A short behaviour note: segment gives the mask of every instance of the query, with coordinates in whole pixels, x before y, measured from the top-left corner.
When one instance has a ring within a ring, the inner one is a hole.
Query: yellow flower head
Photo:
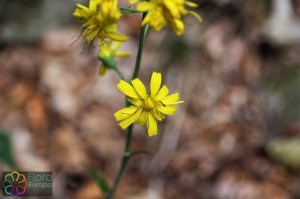
[[[107,69],[115,68],[116,66],[115,56],[116,57],[128,57],[130,54],[130,52],[124,51],[118,51],[122,43],[123,42],[114,42],[114,46],[113,43],[113,41],[110,41],[106,43],[103,43],[101,40],[100,43],[100,48],[98,54],[98,58],[102,63],[99,69],[99,73],[100,75],[104,75]]]
[[[90,0],[88,8],[80,4],[77,4],[77,8],[73,14],[79,22],[83,23],[82,27],[83,29],[82,35],[84,36],[88,44],[89,44],[93,41],[98,38],[103,41],[108,39],[123,42],[129,39],[125,36],[117,33],[117,23],[121,16],[121,12],[117,6],[117,0]]]
[[[186,5],[192,7],[197,7],[197,4],[188,1],[182,0],[151,0],[149,1],[145,1],[138,4],[137,9],[137,10],[142,12],[149,11],[148,15],[146,16],[142,22],[142,25],[149,23],[152,28],[156,31],[160,30],[168,23],[176,33],[177,35],[181,35],[184,31],[184,24],[182,21],[182,17],[185,15],[190,14],[194,16],[200,21],[202,21],[201,17],[197,14],[194,12],[186,10],[184,6]],[[128,0],[132,3],[135,3],[139,0]]]
[[[127,96],[127,100],[132,104],[131,106],[117,111],[114,115],[120,126],[124,129],[134,123],[141,125],[147,124],[148,134],[149,136],[153,136],[157,134],[157,121],[162,121],[165,117],[165,115],[173,115],[178,108],[174,105],[179,104],[184,102],[179,100],[179,93],[175,93],[168,96],[169,91],[165,84],[161,89],[161,74],[153,71],[150,84],[150,94],[148,94],[144,85],[138,78],[132,80],[130,84],[125,81],[121,80],[117,85],[118,89],[122,92]]]

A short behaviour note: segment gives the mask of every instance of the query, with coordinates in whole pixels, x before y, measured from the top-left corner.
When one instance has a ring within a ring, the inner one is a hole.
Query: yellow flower
[[[98,58],[102,63],[99,69],[99,73],[100,75],[104,75],[107,69],[115,68],[116,66],[115,56],[116,57],[128,57],[130,54],[130,52],[124,51],[118,51],[122,43],[123,42],[115,42],[113,46],[113,41],[110,41],[106,43],[103,43],[101,40],[100,42],[100,48],[98,54]]]
[[[145,1],[138,4],[137,9],[139,11],[144,12],[148,11],[149,12],[142,22],[142,25],[149,23],[152,28],[156,31],[161,30],[168,22],[177,35],[181,35],[184,31],[184,24],[182,21],[182,17],[185,15],[190,14],[196,17],[199,21],[203,21],[200,16],[194,12],[186,10],[184,6],[186,5],[192,7],[197,7],[197,4],[188,1],[182,0],[151,0],[149,1]],[[128,0],[132,3],[138,2],[138,0]]]
[[[89,45],[92,42],[97,38],[103,41],[109,39],[122,42],[126,41],[128,38],[125,36],[117,33],[117,23],[121,16],[121,12],[117,6],[117,0],[90,0],[88,8],[80,4],[77,4],[77,8],[73,14],[79,22],[84,24],[80,27],[84,29],[83,30],[82,34],[86,40]]]
[[[118,89],[122,92],[127,96],[127,100],[132,104],[131,106],[117,111],[114,115],[120,126],[124,129],[134,123],[141,125],[147,124],[148,134],[149,136],[153,136],[157,134],[157,121],[162,121],[165,117],[165,115],[173,115],[178,108],[174,105],[179,104],[184,102],[179,100],[179,93],[175,93],[168,96],[169,91],[165,84],[161,89],[161,74],[153,71],[150,84],[150,94],[148,94],[144,85],[138,78],[132,80],[130,84],[125,81],[121,80],[117,85]]]

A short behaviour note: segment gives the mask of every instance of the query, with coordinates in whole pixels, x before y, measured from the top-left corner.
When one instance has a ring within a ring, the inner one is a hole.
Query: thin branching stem
[[[124,147],[123,156],[121,163],[121,165],[114,181],[113,185],[111,189],[108,193],[106,197],[106,199],[112,199],[116,191],[127,166],[128,162],[131,157],[132,153],[131,153],[130,149],[132,138],[132,134],[134,126],[134,124],[130,125],[127,131],[126,142]],[[144,42],[148,28],[148,26],[146,25],[141,27],[140,32],[139,40],[138,49],[135,66],[131,79],[131,80],[137,78],[137,77],[139,73],[141,62],[143,50]],[[147,12],[143,13],[143,20],[147,14]],[[126,106],[129,106],[130,104],[126,102]],[[121,79],[123,79],[121,75]]]
[[[124,74],[120,71],[118,67],[114,67],[116,68],[114,69],[120,78],[120,79],[125,80]]]

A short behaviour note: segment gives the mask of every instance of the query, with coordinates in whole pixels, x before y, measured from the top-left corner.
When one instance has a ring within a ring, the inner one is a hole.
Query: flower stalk
[[[132,139],[132,135],[134,126],[134,124],[131,124],[128,129],[127,131],[126,140],[124,148],[123,155],[120,167],[118,172],[115,178],[113,185],[111,189],[108,193],[106,197],[106,199],[112,199],[116,191],[127,166],[129,160],[132,156],[130,149]],[[144,42],[148,28],[147,24],[146,26],[141,26],[139,40],[138,49],[135,66],[131,79],[131,80],[135,79],[138,75],[140,70],[141,61],[142,57]],[[126,100],[125,104],[127,108],[131,104]],[[143,13],[143,19],[146,17],[147,13]]]
[[[144,43],[148,28],[148,25],[144,25],[146,26],[141,26],[139,40],[138,50],[137,55],[135,66],[131,79],[132,80],[136,78],[137,78],[140,68],[142,56]],[[144,12],[143,15],[142,20],[147,16],[147,12]]]
[[[127,132],[126,141],[123,153],[122,162],[121,160],[121,165],[115,179],[112,187],[108,193],[106,197],[106,199],[112,199],[117,189],[121,179],[124,173],[127,166],[128,162],[131,157],[130,146],[131,146],[132,134],[133,129],[134,125],[132,125],[128,128]]]
[[[73,14],[82,25],[82,34],[87,44],[91,44],[98,40],[99,49],[97,58],[101,63],[98,73],[102,76],[109,70],[115,71],[121,79],[116,86],[126,97],[125,105],[126,107],[114,113],[115,118],[121,128],[127,129],[126,140],[119,169],[116,175],[111,188],[108,185],[104,178],[91,167],[87,167],[87,170],[92,176],[103,193],[106,199],[113,199],[130,159],[136,155],[144,153],[149,154],[147,151],[141,150],[132,152],[131,147],[133,131],[135,124],[147,126],[147,133],[149,137],[157,135],[158,131],[158,122],[164,120],[166,115],[174,115],[177,109],[177,105],[183,103],[179,98],[178,92],[169,95],[169,90],[167,86],[162,84],[162,75],[158,72],[153,72],[151,77],[150,86],[150,92],[148,92],[145,86],[138,77],[140,70],[145,40],[149,27],[156,31],[160,30],[168,23],[178,36],[184,33],[184,24],[181,18],[189,13],[194,16],[201,22],[201,17],[194,12],[186,10],[184,6],[194,7],[198,6],[194,3],[184,0],[128,0],[132,4],[137,4],[135,7],[123,8],[118,7],[118,0],[89,0],[89,7],[78,4]],[[118,32],[117,24],[120,18],[129,14],[137,14],[142,12],[142,16],[138,46],[134,69],[131,75],[131,79],[127,83],[123,74],[117,66],[116,57],[128,57],[131,52],[123,51],[119,51],[119,46],[129,38],[119,33]]]

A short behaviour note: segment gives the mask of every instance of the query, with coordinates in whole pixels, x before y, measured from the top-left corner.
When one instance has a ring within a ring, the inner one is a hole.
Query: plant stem
[[[123,73],[120,71],[118,67],[115,67],[114,69],[120,78],[120,79],[125,80]]]
[[[126,142],[124,147],[123,156],[120,167],[111,189],[108,193],[106,197],[106,199],[112,199],[120,182],[121,178],[122,177],[124,173],[129,160],[130,159],[132,154],[131,153],[130,149],[132,137],[133,127],[134,129],[134,124],[133,124],[131,125],[130,125],[127,131]],[[148,28],[148,25],[146,25],[141,27],[140,32],[139,40],[138,49],[135,66],[132,76],[131,80],[136,78],[138,75],[140,68],[144,43],[144,42]],[[141,19],[144,19],[147,14],[148,13],[143,13],[143,18]],[[126,104],[127,108],[130,105],[127,101]]]
[[[131,142],[132,133],[134,125],[130,125],[127,132],[126,143],[124,148],[123,157],[121,163],[121,165],[118,172],[116,177],[114,181],[113,187],[111,189],[108,193],[106,197],[108,199],[112,199],[118,186],[122,176],[123,176],[124,173],[129,160],[131,156],[130,148]]]
[[[134,9],[128,8],[120,8],[121,9],[119,10],[126,11],[131,14],[139,13],[143,13]]]
[[[140,68],[141,61],[142,57],[144,42],[148,28],[148,24],[146,25],[141,27],[139,39],[139,42],[137,55],[134,71],[132,75],[132,78],[130,79],[134,79],[137,78]],[[146,17],[147,13],[145,11],[143,14],[142,20]]]

